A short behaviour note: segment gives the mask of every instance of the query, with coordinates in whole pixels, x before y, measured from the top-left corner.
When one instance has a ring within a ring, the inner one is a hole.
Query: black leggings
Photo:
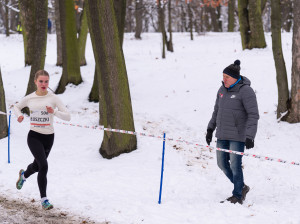
[[[27,142],[32,154],[33,154],[34,158],[34,159],[33,163],[29,164],[26,171],[24,173],[25,178],[27,178],[36,172],[38,172],[38,174],[37,179],[40,192],[41,198],[46,197],[47,179],[47,175],[48,167],[47,158],[49,154],[53,144],[54,140],[54,134],[44,135],[30,130],[28,134]]]

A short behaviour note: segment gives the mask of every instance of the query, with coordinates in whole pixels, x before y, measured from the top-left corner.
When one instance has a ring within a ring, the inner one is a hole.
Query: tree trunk
[[[17,12],[14,10],[10,10],[10,29],[14,31],[17,31],[18,17],[18,12]],[[15,0],[11,0],[11,4],[14,5],[18,4],[19,3]]]
[[[0,113],[0,139],[4,138],[8,136],[8,131],[7,116],[5,115],[1,115]],[[1,70],[0,68],[0,111],[5,113],[7,112],[6,109],[5,95],[3,83],[2,79]]]
[[[223,23],[221,19],[220,20],[221,16],[221,8],[219,5],[217,8],[216,6],[216,10],[218,25],[218,32],[223,32]]]
[[[9,30],[9,11],[8,4],[8,0],[5,0],[5,24],[6,36],[8,37],[10,33]]]
[[[255,48],[265,48],[266,46],[266,42],[265,40],[263,26],[261,14],[261,0],[249,0],[249,21],[251,33],[250,40],[250,49]]]
[[[234,32],[235,18],[234,19],[235,15],[234,17],[235,13],[235,0],[229,0],[228,5],[228,32]]]
[[[193,40],[193,14],[191,8],[191,2],[188,1],[187,5],[188,9],[189,22],[189,26],[190,36],[191,40]]]
[[[183,4],[181,4],[181,32],[185,32],[186,30],[186,13],[184,9]]]
[[[134,30],[133,27],[133,23],[132,23],[134,19],[133,18],[134,14],[133,16],[133,0],[128,0],[126,4],[126,9],[125,24],[125,28],[126,32],[132,32]]]
[[[219,29],[219,25],[218,21],[219,19],[217,13],[217,8],[211,7],[209,7],[209,10],[211,17],[212,30],[213,32],[217,32],[221,31]]]
[[[286,32],[290,32],[292,26],[293,16],[293,1],[289,0],[281,0],[282,8],[281,6],[282,16],[282,27]]]
[[[165,4],[160,1],[158,1],[158,11],[159,29],[162,34],[162,57],[163,59],[166,58],[166,52],[165,48],[166,44],[166,36],[167,36],[165,28]]]
[[[98,72],[97,73],[99,92],[99,98],[100,124],[104,125],[104,127],[121,129],[125,130],[134,131],[134,125],[128,79],[126,69],[125,62],[119,38],[120,38],[115,15],[113,8],[113,0],[86,0],[89,26],[95,59]],[[136,136],[105,131],[103,141],[100,150],[100,154],[105,158],[112,158],[126,152],[130,152],[136,149],[137,145]]]
[[[204,27],[205,31],[209,31],[207,32],[211,31],[211,25],[209,19],[210,21],[209,14],[210,8],[207,6],[202,7],[204,8],[204,14],[203,18],[204,22]]]
[[[250,27],[248,13],[248,0],[238,0],[238,11],[240,30],[241,38],[242,42],[242,46],[243,50],[245,49],[249,49],[250,45]]]
[[[91,91],[89,95],[89,101],[92,102],[99,102],[99,98],[98,93],[99,92],[98,85],[97,75],[98,69],[97,71],[97,66],[95,66],[95,71],[93,85]],[[123,34],[123,35],[119,35],[119,38],[123,38],[118,40],[120,40],[121,49],[122,47],[123,42],[124,30],[124,24],[125,19],[122,23],[122,19],[120,16],[115,18],[119,20],[119,22],[117,22],[118,27],[118,31],[119,33],[122,32]],[[119,6],[118,7],[114,6],[114,10],[118,10],[118,12],[120,12],[122,5],[123,3],[124,5],[124,1],[115,1],[114,4],[119,4]],[[123,16],[125,17],[125,13]],[[122,49],[122,53],[123,55],[123,51]],[[126,6],[126,1],[125,4]]]
[[[6,22],[5,21],[5,9],[4,4],[6,4],[0,1],[0,16],[2,20],[4,27]]]
[[[271,3],[271,19],[272,41],[272,46],[273,54],[276,70],[276,75],[278,91],[278,99],[277,114],[277,118],[281,118],[283,113],[288,111],[289,95],[288,83],[287,79],[287,75],[285,63],[282,51],[281,30],[281,7],[280,0],[272,0]]]
[[[19,1],[20,15],[24,44],[25,62],[25,66],[32,65],[33,61],[34,53],[35,37],[36,17],[35,0],[29,0],[25,1]]]
[[[95,66],[94,78],[93,85],[91,91],[89,95],[89,101],[92,102],[99,102],[99,92],[97,74],[97,66]]]
[[[143,0],[136,0],[135,16],[136,20],[135,37],[137,39],[141,39],[142,28],[143,22]]]
[[[113,0],[114,10],[115,15],[118,29],[120,43],[122,47],[124,36],[125,21],[126,9],[126,0]]]
[[[86,44],[88,32],[88,25],[86,13],[85,7],[83,7],[83,12],[81,13],[80,24],[80,28],[79,33],[78,42],[79,58],[80,66],[82,66],[86,65],[86,61],[85,54]]]
[[[35,13],[36,17],[34,33],[35,33],[34,39],[33,58],[33,62],[31,68],[29,80],[27,89],[26,94],[27,95],[35,91],[36,87],[34,83],[34,76],[37,71],[40,70],[44,69],[46,53],[47,37],[47,30],[48,8],[48,1],[46,0],[35,0],[34,5]]]
[[[287,121],[290,123],[296,123],[300,122],[300,1],[294,1],[293,15],[294,15],[293,35],[292,54],[292,78],[291,99],[291,105],[290,112],[288,116]]]
[[[169,36],[169,40],[167,40],[167,50],[171,52],[174,52],[173,44],[172,33],[172,13],[171,0],[168,0],[168,24]]]
[[[62,45],[61,32],[60,19],[59,4],[59,0],[55,0],[55,19],[56,31],[57,49],[57,61],[56,66],[61,66],[63,65],[62,52]]]
[[[261,0],[238,0],[238,11],[240,27],[240,32],[242,41],[242,45],[243,49],[261,48],[265,48],[266,46],[262,21],[261,14]]]
[[[61,28],[62,46],[63,70],[63,71],[56,93],[60,94],[64,92],[66,86],[70,83],[77,85],[81,83],[82,81],[80,70],[79,56],[78,52],[77,35],[75,15],[74,5],[73,0],[68,0],[64,1],[59,1],[59,7]]]

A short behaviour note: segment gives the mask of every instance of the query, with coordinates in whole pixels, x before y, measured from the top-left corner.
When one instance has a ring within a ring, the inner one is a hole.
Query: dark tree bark
[[[255,48],[265,48],[266,46],[266,44],[264,34],[263,25],[261,15],[261,0],[249,0],[249,21],[251,33],[250,44],[250,49]]]
[[[266,4],[268,0],[261,0],[261,12],[263,12],[265,8]]]
[[[24,42],[25,62],[25,66],[32,65],[34,56],[34,50],[36,30],[35,28],[36,26],[36,17],[35,0],[28,0],[26,1],[19,1],[20,14],[20,18],[22,27],[23,38]]]
[[[204,22],[204,29],[209,32],[209,31],[213,30],[211,28],[211,24],[209,20],[210,19],[209,16],[210,7],[209,7],[205,5],[203,8],[204,8],[204,14],[203,18]]]
[[[99,91],[99,98],[100,124],[106,127],[134,131],[134,125],[130,94],[128,80],[123,52],[121,47],[119,38],[120,38],[112,0],[86,0],[87,5],[88,21],[93,48],[97,69],[97,75]],[[136,136],[110,132],[105,132],[103,141],[100,150],[100,154],[105,158],[112,158],[126,152],[130,152],[136,149],[137,145]]]
[[[62,52],[62,47],[61,30],[60,21],[59,4],[59,0],[55,0],[55,19],[56,31],[57,49],[57,59],[56,66],[61,66],[63,65]]]
[[[46,53],[47,35],[47,31],[48,9],[48,1],[46,0],[35,0],[34,3],[34,9],[36,17],[34,32],[35,34],[34,38],[33,57],[33,62],[31,68],[29,80],[27,89],[26,94],[27,95],[31,93],[36,90],[36,87],[34,83],[34,76],[37,71],[40,70],[44,69]]]
[[[59,1],[59,6],[61,29],[62,45],[63,67],[63,71],[56,93],[62,93],[65,91],[65,87],[70,83],[77,85],[81,83],[82,81],[80,70],[80,66],[79,59],[77,38],[76,23],[75,17],[74,4],[72,0],[68,0],[66,1]]]
[[[286,120],[290,123],[299,123],[300,121],[300,1],[294,1],[293,13],[294,17],[293,34],[292,55],[292,78],[291,99],[291,105],[290,112]]]
[[[186,19],[186,13],[184,9],[183,4],[181,4],[181,32],[186,32],[187,28],[186,22],[187,24]]]
[[[99,98],[98,94],[99,90],[98,87],[97,72],[99,72],[99,69],[98,71],[97,66],[95,66],[95,71],[93,85],[91,91],[89,95],[89,101],[92,102],[99,102]],[[121,16],[117,17],[116,16],[118,32],[122,32],[122,35],[119,34],[119,38],[121,49],[122,47],[124,34],[125,22],[125,15],[123,12],[123,19]],[[117,12],[122,13],[122,10],[127,10],[121,7],[125,6],[123,4],[127,5],[126,4],[126,0],[124,3],[124,0],[114,0],[114,4],[119,4],[118,6],[114,5],[114,10],[117,10]],[[123,55],[123,51],[122,49],[122,53]]]
[[[265,48],[266,46],[262,21],[261,14],[261,0],[238,0],[238,11],[242,44],[243,49],[261,48]]]
[[[141,39],[142,28],[143,22],[143,0],[136,0],[135,17],[136,21],[135,36],[136,39]]]
[[[228,3],[228,32],[232,32],[234,31],[235,23],[235,17],[234,19],[235,11],[235,0],[229,0]]]
[[[209,7],[209,10],[211,18],[212,31],[215,32],[220,32],[219,21],[218,9],[213,7]]]
[[[119,36],[119,39],[122,47],[124,36],[125,21],[126,11],[126,0],[113,0],[114,10],[117,24]]]
[[[245,0],[239,0],[238,3],[238,11],[239,19],[240,31],[242,43],[242,48],[245,49],[249,49],[250,47],[250,29],[248,11],[248,0],[244,1]]]
[[[84,5],[83,6],[83,12],[81,13],[80,20],[80,26],[78,36],[78,42],[79,58],[80,66],[82,66],[86,65],[86,61],[85,54],[86,44],[88,32],[88,24],[87,20],[86,11]]]
[[[95,70],[94,75],[93,85],[91,91],[89,95],[89,101],[92,102],[99,102],[99,92],[97,74],[97,66],[95,66]],[[100,73],[99,75],[101,75]]]
[[[19,19],[18,16],[19,13],[14,10],[10,10],[10,29],[14,31],[17,31],[18,19]],[[11,0],[11,5],[16,5],[19,3],[15,0]]]
[[[193,40],[193,15],[191,7],[191,2],[188,1],[187,5],[188,11],[189,21],[189,25],[190,39]]]
[[[5,115],[0,114],[0,139],[4,138],[8,136],[8,131],[7,116]],[[0,68],[0,111],[5,113],[7,112],[6,109],[5,95],[3,83],[2,79],[1,70]]]
[[[282,27],[286,32],[290,32],[291,30],[293,18],[293,1],[289,0],[281,0],[282,22]]]
[[[5,24],[6,36],[8,37],[10,33],[9,30],[9,18],[8,14],[9,15],[8,0],[5,0]]]
[[[167,40],[167,50],[171,52],[174,52],[173,44],[172,31],[172,13],[171,13],[172,11],[171,0],[168,0],[168,26],[169,36],[169,40]]]
[[[158,15],[159,29],[162,34],[162,57],[163,59],[166,58],[166,49],[165,51],[166,46],[166,42],[167,36],[165,28],[165,4],[160,1],[158,1]]]
[[[279,118],[283,120],[282,118],[282,114],[288,111],[289,95],[288,83],[287,79],[287,75],[285,63],[282,50],[281,31],[281,7],[280,0],[272,0],[271,3],[271,19],[272,41],[272,46],[273,54],[276,70],[276,75],[278,91],[278,99],[277,114],[277,118]]]

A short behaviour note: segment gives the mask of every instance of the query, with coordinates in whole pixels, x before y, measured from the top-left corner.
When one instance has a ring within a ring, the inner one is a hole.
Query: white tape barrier
[[[174,140],[176,139],[170,138],[166,138],[166,141],[174,141],[184,143],[188,145],[193,145],[197,147],[208,148],[212,150],[215,150],[222,151],[243,156],[246,156],[263,160],[266,160],[275,162],[286,163],[288,164],[300,166],[300,162],[290,161],[285,160],[276,158],[259,155],[252,154],[245,152],[239,152],[231,150],[224,149],[211,147],[212,146],[207,146],[200,144],[186,141],[182,139]],[[163,139],[163,136],[157,136],[150,134],[136,132],[123,130],[117,129],[104,128],[103,126],[95,126],[77,125],[69,123],[61,122],[54,122],[56,123],[75,127],[96,129],[101,130],[113,132],[122,133],[140,136],[148,137],[152,137],[156,138]]]

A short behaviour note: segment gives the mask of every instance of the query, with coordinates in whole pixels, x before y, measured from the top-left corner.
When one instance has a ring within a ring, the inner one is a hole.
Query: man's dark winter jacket
[[[208,125],[208,129],[215,130],[217,127],[216,133],[216,137],[220,140],[231,140],[236,141],[245,142],[246,138],[254,139],[257,131],[257,127],[259,116],[258,107],[257,103],[256,96],[253,90],[250,86],[251,82],[246,77],[242,76],[242,80],[233,87],[228,89],[223,84],[218,91],[217,98],[215,103],[214,110],[212,117]]]

